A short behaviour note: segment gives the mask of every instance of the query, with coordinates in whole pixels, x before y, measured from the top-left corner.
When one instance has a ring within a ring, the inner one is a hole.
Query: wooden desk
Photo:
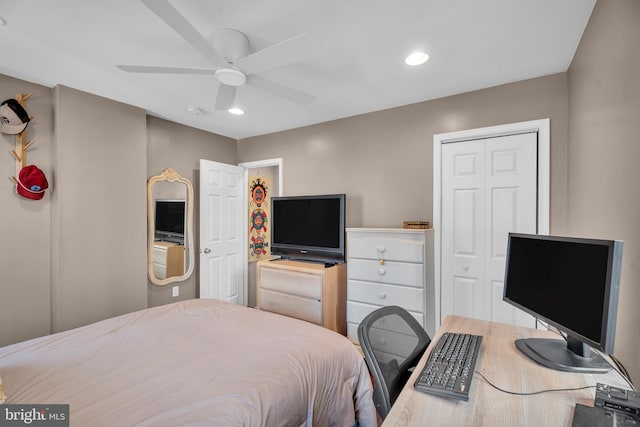
[[[529,392],[548,389],[573,388],[594,385],[599,382],[625,388],[630,388],[621,376],[613,370],[606,374],[585,374],[556,371],[538,365],[516,349],[514,342],[517,338],[540,337],[553,337],[561,339],[558,335],[550,332],[454,316],[448,316],[444,322],[383,423],[383,427],[400,426],[484,426],[490,427],[505,426],[571,426],[575,403],[594,406],[595,388],[564,392],[552,392],[527,396],[510,395],[497,390],[489,385],[478,374],[474,376],[468,402],[451,400],[415,391],[413,385],[424,365],[433,345],[443,332],[459,332],[482,335],[483,341],[476,368],[494,384],[503,389],[516,392]]]

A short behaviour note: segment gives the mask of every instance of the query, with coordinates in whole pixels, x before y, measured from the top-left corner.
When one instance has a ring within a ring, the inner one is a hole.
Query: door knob
[[[210,248],[206,248],[202,251],[206,254],[207,254],[211,252],[211,249]]]

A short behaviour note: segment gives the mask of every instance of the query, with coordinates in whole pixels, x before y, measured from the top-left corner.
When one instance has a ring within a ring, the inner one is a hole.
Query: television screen
[[[184,237],[185,219],[185,200],[156,200],[155,207],[155,224],[156,238],[177,237]]]
[[[622,251],[622,241],[509,233],[505,276],[504,297],[505,301],[548,323],[567,335],[568,354],[561,353],[567,358],[560,364],[569,363],[563,370],[570,370],[573,357],[588,359],[592,357],[590,346],[609,353],[613,352]],[[534,344],[529,350],[538,353],[545,352],[536,347],[536,340],[523,340],[520,345]],[[565,345],[565,341],[553,340],[552,345]]]
[[[271,251],[273,255],[311,260],[340,262],[344,262],[345,205],[345,194],[334,194],[332,195],[277,197],[271,199],[272,232],[271,237]]]

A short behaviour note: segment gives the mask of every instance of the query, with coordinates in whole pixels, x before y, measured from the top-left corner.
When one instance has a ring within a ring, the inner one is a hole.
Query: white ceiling
[[[238,88],[237,101],[247,112],[241,117],[213,109],[218,83],[213,75],[131,74],[116,68],[116,64],[204,68],[213,68],[211,63],[139,0],[1,0],[0,16],[7,24],[0,27],[0,73],[51,87],[60,84],[143,108],[152,115],[236,139],[265,134],[456,94],[516,81],[567,71],[596,0],[172,0],[172,4],[201,35],[209,40],[216,28],[235,28],[249,36],[250,53],[306,32],[307,53],[291,64],[261,72],[259,76],[317,96],[309,106],[300,106],[246,85]],[[403,63],[404,57],[419,48],[431,55],[427,63],[413,68]],[[185,107],[194,105],[204,111],[199,116],[188,113]]]

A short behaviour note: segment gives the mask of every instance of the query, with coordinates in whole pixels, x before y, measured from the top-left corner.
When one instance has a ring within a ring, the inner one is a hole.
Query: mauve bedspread
[[[175,425],[252,426],[353,426],[357,418],[362,426],[376,425],[376,415],[371,396],[371,383],[362,357],[346,338],[329,330],[287,317],[210,299],[196,299],[131,313],[72,330],[0,348],[0,374],[9,403],[47,404],[70,403],[70,422],[72,426],[126,426],[130,425],[167,426]]]

